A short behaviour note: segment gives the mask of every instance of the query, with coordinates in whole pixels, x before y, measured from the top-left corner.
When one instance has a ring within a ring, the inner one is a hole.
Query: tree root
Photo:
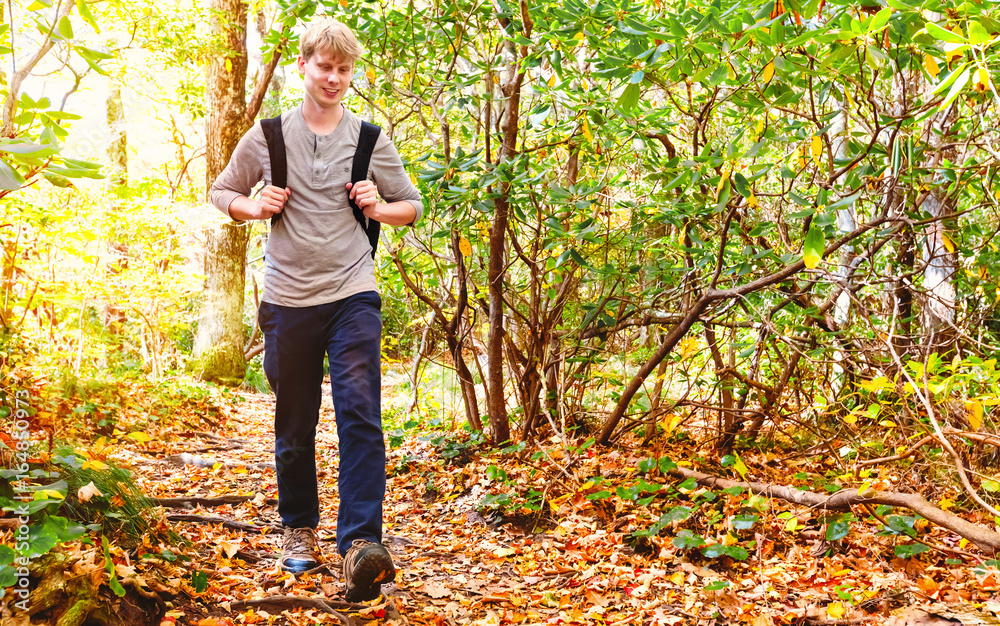
[[[769,483],[735,481],[679,467],[669,472],[677,476],[694,479],[698,484],[715,488],[726,488],[739,487],[755,493],[822,510],[845,511],[856,505],[885,505],[907,508],[928,520],[968,540],[991,555],[1000,554],[1000,534],[967,521],[959,516],[935,507],[919,494],[875,491],[873,496],[861,496],[856,489],[844,489],[828,496],[807,491],[801,491],[794,487]]]
[[[352,603],[319,597],[275,596],[271,596],[256,600],[231,602],[230,607],[233,611],[242,611],[248,608],[262,608],[271,612],[280,612],[298,608],[315,609],[334,616],[347,626],[357,626],[358,621],[352,617],[339,612],[335,609],[351,611],[359,611],[369,608],[367,604]]]
[[[171,508],[193,508],[197,506],[209,507],[230,504],[240,504],[254,500],[255,496],[232,496],[210,497],[188,497],[166,498],[154,498],[150,500],[153,505]],[[265,499],[265,504],[270,505],[277,505],[277,499],[271,498]]]
[[[220,524],[224,527],[234,529],[260,533],[265,531],[278,532],[282,531],[282,526],[279,524],[257,525],[240,522],[226,518],[215,516],[203,516],[191,514],[172,514],[165,516],[168,521],[180,521],[207,524]]]
[[[276,465],[272,462],[267,462],[250,464],[232,463],[223,462],[194,455],[186,453],[173,454],[165,457],[165,461],[172,465],[180,466],[185,464],[208,468],[220,465],[225,468],[241,468],[265,470],[266,469],[275,469]]]

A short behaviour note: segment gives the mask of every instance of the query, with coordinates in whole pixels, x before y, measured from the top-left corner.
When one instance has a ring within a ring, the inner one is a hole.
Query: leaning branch
[[[917,493],[877,492],[871,496],[861,496],[856,489],[845,489],[829,495],[800,490],[791,486],[751,481],[735,481],[679,467],[670,472],[676,476],[694,479],[697,483],[707,487],[724,489],[739,487],[758,494],[821,510],[832,511],[848,511],[852,506],[865,505],[884,505],[907,508],[935,524],[953,532],[971,542],[990,554],[1000,553],[1000,534],[967,521],[960,517],[936,507]]]
[[[598,444],[607,445],[635,395],[650,374],[686,334],[703,313],[718,302],[745,296],[788,279],[805,269],[804,263],[801,259],[774,272],[742,285],[725,289],[712,288],[706,291],[670,331],[652,357],[642,366],[625,388],[617,404],[603,425],[597,439]],[[832,254],[845,245],[867,232],[893,220],[886,218],[879,218],[867,223],[846,234],[826,248],[822,256],[824,258]]]

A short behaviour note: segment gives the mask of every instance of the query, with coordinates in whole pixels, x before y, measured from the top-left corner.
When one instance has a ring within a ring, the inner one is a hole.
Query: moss
[[[188,372],[199,377],[203,380],[235,388],[243,383],[246,373],[246,363],[242,350],[234,350],[226,346],[216,346],[201,355],[188,361],[186,368]]]
[[[55,626],[81,626],[91,615],[98,606],[96,598],[92,596],[88,597],[84,596],[75,601],[60,617]],[[78,595],[82,595],[87,592],[82,588],[78,590]]]

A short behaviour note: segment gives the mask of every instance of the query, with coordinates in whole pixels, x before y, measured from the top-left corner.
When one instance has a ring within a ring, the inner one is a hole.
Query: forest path
[[[532,596],[555,599],[544,613],[559,613],[558,589],[568,585],[577,568],[567,565],[562,540],[488,526],[475,507],[486,492],[471,483],[473,468],[443,468],[429,444],[411,439],[389,452],[384,544],[390,549],[398,569],[395,583],[383,586],[384,597],[372,607],[343,603],[344,588],[336,546],[338,440],[327,382],[317,433],[317,462],[322,520],[318,531],[327,565],[308,575],[291,576],[277,567],[281,541],[273,451],[273,395],[241,392],[223,432],[186,431],[167,442],[154,466],[148,460],[136,466],[140,485],[148,497],[160,500],[172,527],[195,545],[199,560],[186,565],[185,580],[198,570],[206,575],[208,589],[173,609],[178,624],[198,624],[210,614],[220,623],[316,623],[378,618],[413,624],[490,623],[536,623],[549,617],[529,608]],[[533,555],[528,575],[510,557],[527,553]],[[245,501],[219,505],[207,500],[235,496]],[[226,524],[212,523],[193,516],[226,519]],[[317,598],[342,615],[328,614]],[[281,614],[284,609],[292,610],[273,622],[263,618]],[[273,601],[253,604],[268,597]]]

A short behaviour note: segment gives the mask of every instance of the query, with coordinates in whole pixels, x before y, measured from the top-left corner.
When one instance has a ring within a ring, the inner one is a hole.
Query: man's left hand
[[[346,187],[349,192],[349,197],[354,201],[367,217],[374,218],[373,214],[377,203],[377,190],[374,182],[369,180],[360,181],[355,185],[351,183],[347,183]]]

